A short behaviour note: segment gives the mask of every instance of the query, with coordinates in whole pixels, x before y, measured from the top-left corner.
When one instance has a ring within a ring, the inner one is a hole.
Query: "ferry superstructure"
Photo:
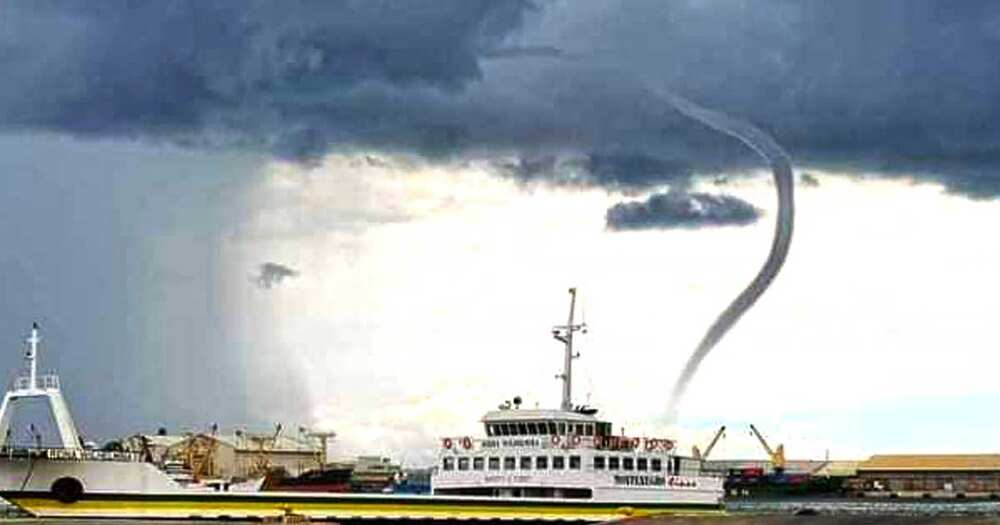
[[[615,432],[611,422],[598,417],[595,408],[574,405],[572,401],[572,362],[579,356],[573,349],[574,332],[586,332],[586,325],[574,322],[576,289],[571,288],[568,324],[553,327],[553,337],[565,345],[563,373],[556,377],[562,380],[562,403],[558,410],[522,409],[520,397],[505,403],[482,418],[484,437],[450,436],[441,440],[436,470],[432,478],[432,490],[435,495],[554,499],[616,504],[620,506],[651,505],[667,508],[718,508],[724,493],[722,477],[701,473],[701,460],[677,454],[674,440],[657,437],[632,437]]]
[[[55,376],[36,375],[40,337],[37,325],[32,328],[25,353],[28,375],[18,378],[0,406],[0,428],[9,429],[12,405],[22,398],[46,398],[55,418],[60,447],[15,446],[6,430],[0,448],[0,496],[36,518],[211,519],[234,520],[290,517],[343,521],[379,519],[408,520],[504,520],[597,522],[632,516],[666,513],[719,513],[722,481],[697,475],[687,458],[674,457],[670,440],[634,439],[612,436],[610,423],[598,420],[592,409],[533,411],[504,408],[486,415],[486,439],[445,438],[441,468],[433,478],[435,494],[426,496],[382,494],[319,493],[259,491],[259,483],[181,484],[153,463],[148,454],[84,449]],[[525,468],[524,457],[532,458],[532,475]],[[604,458],[606,468],[598,473],[599,458]],[[552,477],[536,475],[546,470]]]

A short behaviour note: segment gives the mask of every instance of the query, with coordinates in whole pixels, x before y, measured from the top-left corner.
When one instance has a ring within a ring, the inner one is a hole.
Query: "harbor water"
[[[818,516],[857,516],[936,517],[949,516],[956,517],[967,516],[996,517],[995,523],[1000,523],[1000,501],[971,501],[951,500],[945,501],[870,499],[776,499],[774,500],[733,500],[726,503],[727,512],[737,516],[746,516],[751,515],[766,516],[794,515],[798,513],[806,513]]]

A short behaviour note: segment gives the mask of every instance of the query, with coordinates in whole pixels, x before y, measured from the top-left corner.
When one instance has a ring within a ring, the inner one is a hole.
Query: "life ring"
[[[579,435],[573,435],[571,439],[571,444],[575,447],[580,445],[582,441],[582,437]]]
[[[604,444],[604,440],[603,436],[595,436],[593,439],[593,443],[595,448],[603,448]]]
[[[471,449],[473,444],[471,438],[467,436],[463,438],[461,442],[464,449]]]
[[[551,445],[556,446],[560,445],[560,437],[557,435],[553,435],[550,440]]]
[[[451,438],[444,438],[442,442],[444,448],[446,449],[450,449],[453,447],[453,443]]]

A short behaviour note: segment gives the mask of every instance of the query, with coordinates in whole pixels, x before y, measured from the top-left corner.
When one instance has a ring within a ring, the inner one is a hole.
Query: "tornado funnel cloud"
[[[679,112],[716,130],[734,137],[756,152],[770,164],[778,196],[778,211],[774,235],[770,252],[762,267],[754,278],[715,320],[689,358],[675,384],[669,401],[667,416],[673,420],[676,416],[678,407],[690,382],[704,359],[721,339],[766,290],[781,269],[789,250],[794,220],[793,175],[789,156],[769,135],[750,124],[698,105],[672,93],[668,93],[660,96]]]

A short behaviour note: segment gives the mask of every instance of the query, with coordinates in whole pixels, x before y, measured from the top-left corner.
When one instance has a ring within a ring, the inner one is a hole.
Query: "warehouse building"
[[[856,477],[849,482],[848,491],[851,495],[863,497],[936,498],[986,498],[997,499],[1000,495],[1000,454],[950,454],[946,455],[875,455],[858,465]]]
[[[313,439],[269,435],[257,435],[238,431],[229,435],[220,435],[208,433],[196,433],[181,435],[137,435],[127,438],[123,443],[125,449],[148,454],[150,460],[162,467],[175,464],[190,472],[196,478],[227,478],[246,479],[260,476],[270,469],[283,469],[288,475],[295,476],[309,469],[318,467],[321,460],[319,443]]]

